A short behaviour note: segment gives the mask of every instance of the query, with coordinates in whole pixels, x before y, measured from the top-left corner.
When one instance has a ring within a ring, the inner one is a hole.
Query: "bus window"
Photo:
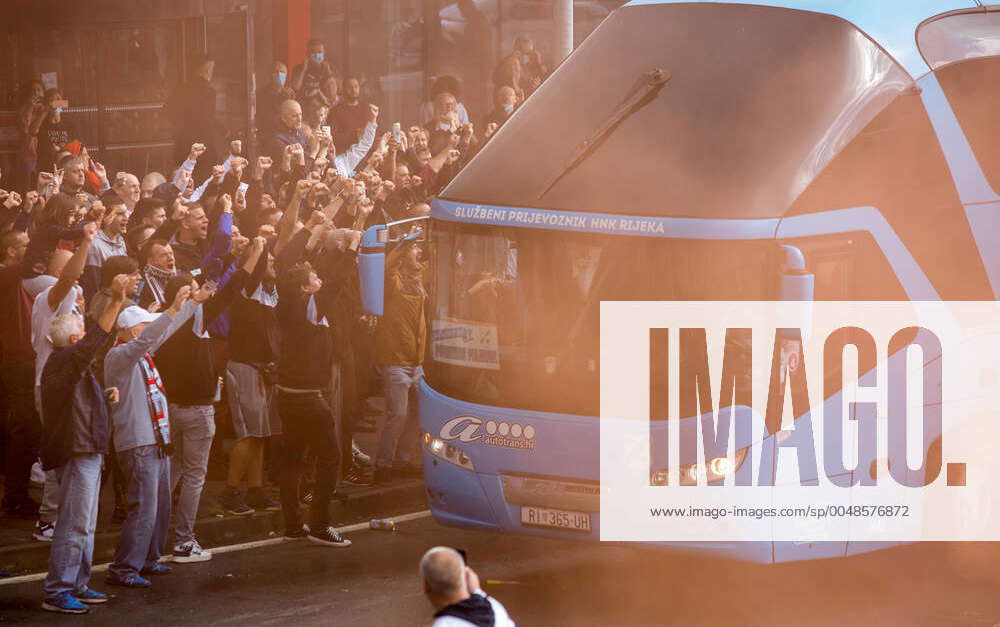
[[[506,229],[438,222],[435,226],[435,257],[452,261],[435,265],[431,334],[425,366],[430,386],[454,398],[491,405],[593,416],[599,415],[599,317],[601,300],[767,300],[773,298],[774,271],[771,264],[774,241],[729,241],[677,240],[568,233],[535,229]]]
[[[801,249],[806,258],[807,268],[815,275],[814,299],[818,301],[882,301],[907,300],[907,296],[894,271],[875,241],[869,233],[862,231],[786,240]]]
[[[995,192],[1000,188],[1000,118],[997,114],[1000,107],[1000,56],[967,60],[952,64],[936,71],[936,75],[987,179]]]
[[[881,213],[944,300],[992,300],[992,293],[965,213],[940,146],[921,99],[918,95],[905,94],[898,97],[866,126],[862,131],[816,178],[792,206],[787,215],[811,214],[858,207],[873,207]],[[886,280],[886,262],[874,242],[866,241],[855,261],[858,277],[853,283],[857,300],[897,300],[906,298],[895,281]],[[862,238],[837,236],[842,241],[853,240],[855,248],[862,245]],[[831,231],[843,228],[843,223],[831,223]],[[823,290],[817,279],[817,300]]]
[[[1000,120],[996,114],[1000,99],[1000,11],[977,10],[973,12],[950,15],[927,22],[918,30],[917,41],[922,54],[934,72],[994,192],[1000,191],[1000,147],[996,140],[1000,135]]]

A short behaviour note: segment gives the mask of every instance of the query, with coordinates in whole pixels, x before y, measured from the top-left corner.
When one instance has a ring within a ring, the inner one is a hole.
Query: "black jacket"
[[[64,466],[75,453],[108,453],[110,426],[109,413],[104,399],[102,389],[94,374],[92,366],[99,351],[109,343],[111,335],[94,324],[82,339],[72,346],[56,348],[46,362],[42,375],[41,392],[43,415],[43,435],[40,454],[43,469],[50,470]]]
[[[333,358],[333,345],[330,328],[335,324],[335,317],[327,307],[331,300],[326,296],[331,287],[327,282],[316,296],[317,319],[327,318],[329,327],[310,323],[307,316],[309,300],[303,298],[298,288],[290,293],[280,293],[276,311],[280,334],[280,347],[278,363],[278,385],[296,389],[321,390],[329,388]],[[280,272],[285,272],[303,257],[310,232],[302,228],[286,245],[280,253],[276,262]]]
[[[308,300],[283,294],[279,298],[277,311],[281,340],[280,356],[278,362],[278,384],[285,387],[303,390],[323,390],[329,387],[333,360],[333,349],[329,327],[310,323],[307,317]],[[321,299],[317,299],[318,317],[323,317],[324,313],[319,305]]]
[[[218,376],[215,369],[211,338],[194,334],[195,315],[158,348],[154,356],[157,368],[163,381],[168,401],[174,404],[187,406],[198,405],[211,405],[215,400],[218,383]],[[206,331],[213,320],[221,314],[245,281],[247,274],[244,270],[238,269],[219,293],[202,305],[203,311],[203,326]]]

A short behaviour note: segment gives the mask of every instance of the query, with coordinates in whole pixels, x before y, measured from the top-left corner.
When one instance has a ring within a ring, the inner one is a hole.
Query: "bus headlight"
[[[474,466],[466,453],[461,449],[431,435],[430,433],[424,432],[422,439],[423,447],[431,456],[454,465],[473,471],[475,470]]]
[[[679,480],[671,481],[671,474],[669,470],[665,469],[653,471],[650,475],[650,485],[656,486],[672,484],[679,485],[696,485],[700,480],[707,483],[719,481],[738,470],[745,459],[749,447],[738,450],[732,456],[723,456],[711,459],[705,464],[684,465],[679,468]]]

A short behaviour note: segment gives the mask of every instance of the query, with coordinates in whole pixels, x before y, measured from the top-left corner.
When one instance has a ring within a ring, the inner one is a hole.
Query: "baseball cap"
[[[149,323],[154,321],[162,314],[156,313],[151,313],[144,309],[138,306],[130,306],[125,309],[119,314],[117,322],[119,329],[129,329],[143,323]]]

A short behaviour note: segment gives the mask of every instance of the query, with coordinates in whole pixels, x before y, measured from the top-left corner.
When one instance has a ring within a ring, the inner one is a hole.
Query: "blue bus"
[[[874,301],[995,300],[1000,287],[1000,9],[974,0],[819,0],[700,2],[635,0],[613,12],[523,105],[433,203],[427,230],[432,267],[429,345],[419,399],[428,505],[439,523],[464,528],[565,538],[599,539],[599,303],[603,300],[761,300]],[[759,562],[779,562],[850,555],[886,547],[887,542],[755,542],[675,543],[670,549]],[[739,443],[767,464],[775,455],[774,437]],[[868,472],[877,460],[861,458],[855,472]],[[681,428],[692,428],[697,415],[680,419]],[[933,432],[925,455],[935,454]]]

